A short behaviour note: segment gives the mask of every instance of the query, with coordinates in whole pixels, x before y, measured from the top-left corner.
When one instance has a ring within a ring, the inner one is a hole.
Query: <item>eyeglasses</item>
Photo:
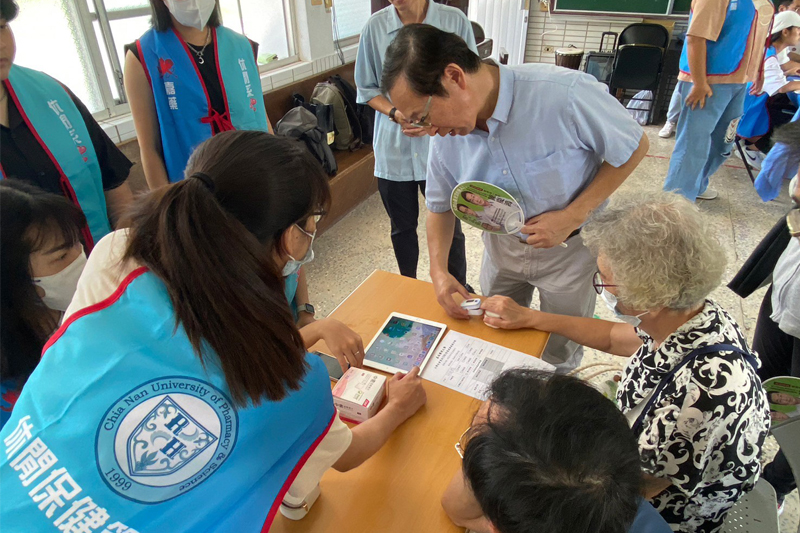
[[[597,294],[603,294],[603,289],[607,287],[617,287],[617,285],[607,284],[603,283],[601,275],[598,270],[593,277],[593,286]]]
[[[430,113],[430,109],[432,102],[433,94],[428,99],[426,104],[424,108],[422,117],[418,120],[410,123],[412,127],[421,128],[429,128],[433,125],[428,121],[428,117]]]
[[[467,437],[472,429],[472,425],[464,431],[455,444],[455,449],[462,460],[464,458],[465,450],[468,441]]]

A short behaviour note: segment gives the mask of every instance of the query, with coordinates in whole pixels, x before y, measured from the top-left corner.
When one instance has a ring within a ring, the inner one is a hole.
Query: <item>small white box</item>
[[[339,412],[342,419],[352,422],[359,423],[367,420],[376,414],[384,398],[386,378],[382,375],[363,369],[351,367],[341,377],[332,391],[334,403]]]

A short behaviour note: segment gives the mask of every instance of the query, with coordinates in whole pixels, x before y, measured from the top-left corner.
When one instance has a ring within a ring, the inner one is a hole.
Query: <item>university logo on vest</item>
[[[174,81],[167,81],[166,77],[176,77],[173,71],[174,63],[172,59],[164,59],[159,57],[158,70],[164,84],[165,92],[168,98],[169,110],[177,110],[178,108],[177,98]]]
[[[56,99],[47,101],[48,107],[57,115],[75,144],[78,151],[82,157],[84,162],[88,162],[88,157],[84,155],[87,151],[87,150],[68,117]]]
[[[197,486],[213,474],[230,455],[235,445],[238,432],[238,417],[231,402],[224,393],[209,383],[186,377],[164,377],[144,383],[120,398],[108,409],[97,429],[96,450],[99,471],[107,485],[121,496],[140,503],[160,503],[185,493]]]

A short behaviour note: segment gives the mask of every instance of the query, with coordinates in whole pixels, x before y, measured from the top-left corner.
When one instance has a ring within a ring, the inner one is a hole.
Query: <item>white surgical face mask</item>
[[[298,260],[289,255],[289,260],[284,267],[282,273],[283,277],[287,277],[297,272],[305,264],[314,260],[314,253],[312,247],[316,232],[310,233],[306,231],[298,225],[296,225],[301,232],[310,237],[311,241],[305,255],[302,259]]]
[[[216,6],[216,0],[165,0],[167,6],[170,12],[180,24],[202,30],[206,25]]]
[[[42,298],[43,302],[48,308],[59,311],[65,311],[71,302],[76,290],[79,279],[83,271],[87,261],[86,255],[82,251],[72,263],[59,272],[53,275],[33,279],[35,284],[43,290],[45,294]]]
[[[618,302],[616,296],[605,289],[603,289],[601,296],[607,306],[614,314],[616,318],[635,327],[639,326],[641,322],[640,318],[648,313],[647,311],[635,316],[622,314],[618,309]]]

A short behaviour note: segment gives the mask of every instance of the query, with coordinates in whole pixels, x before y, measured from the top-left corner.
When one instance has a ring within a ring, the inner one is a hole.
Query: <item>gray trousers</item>
[[[483,233],[485,247],[480,278],[481,289],[484,296],[502,295],[509,297],[521,306],[530,307],[535,287],[539,291],[540,309],[545,312],[572,316],[593,317],[597,295],[593,287],[592,278],[597,269],[595,258],[585,246],[579,234],[567,240],[568,248],[558,246],[548,249],[537,249],[520,241],[517,236]],[[559,335],[551,335],[543,354],[543,360],[557,366],[558,373],[565,373],[579,366],[583,354],[583,347]]]

